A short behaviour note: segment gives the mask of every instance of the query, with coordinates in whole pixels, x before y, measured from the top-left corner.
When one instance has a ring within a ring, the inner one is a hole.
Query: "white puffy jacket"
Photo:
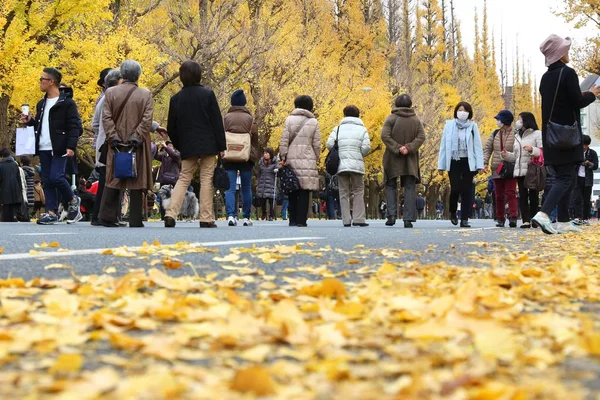
[[[522,177],[526,176],[528,167],[532,157],[539,157],[541,153],[540,151],[543,147],[542,142],[542,133],[538,130],[528,129],[521,135],[515,133],[514,150],[515,151],[507,153],[507,161],[514,162],[515,164],[514,173],[514,177]],[[532,146],[533,151],[530,153],[522,149],[525,146]]]
[[[363,122],[360,118],[350,117],[346,117],[340,122],[338,135],[338,127],[334,128],[327,141],[326,146],[329,149],[333,149],[337,134],[338,136],[338,144],[340,160],[340,165],[338,169],[338,174],[344,172],[351,172],[361,174],[365,174],[364,157],[370,152],[371,146],[369,136],[366,128]]]

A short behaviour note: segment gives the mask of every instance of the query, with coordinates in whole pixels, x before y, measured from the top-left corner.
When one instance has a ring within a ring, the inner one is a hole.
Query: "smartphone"
[[[23,104],[21,109],[22,113],[24,116],[28,116],[29,114],[30,108],[28,104]]]

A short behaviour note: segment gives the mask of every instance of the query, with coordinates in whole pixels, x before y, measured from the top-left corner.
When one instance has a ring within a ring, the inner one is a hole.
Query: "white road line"
[[[71,250],[63,252],[51,252],[40,254],[21,253],[0,255],[0,261],[34,259],[44,259],[61,257],[78,256],[100,254],[109,249],[104,248],[102,249],[89,249]],[[231,246],[247,244],[273,243],[284,242],[288,242],[292,241],[297,242],[315,240],[324,240],[324,237],[291,237],[289,238],[255,239],[245,240],[220,241],[210,242],[204,242],[190,243],[191,246],[196,247],[215,247],[232,245]],[[138,245],[134,247],[127,247],[128,250],[135,251],[141,249]]]
[[[77,235],[80,233],[72,232],[43,232],[41,233],[28,233],[10,234],[10,236],[44,236],[63,235]]]
[[[477,228],[463,229],[459,229],[458,227],[454,229],[447,229],[441,230],[443,229],[437,229],[436,232],[451,232],[466,233],[474,231],[491,230],[497,230],[501,228],[495,227],[487,227]]]

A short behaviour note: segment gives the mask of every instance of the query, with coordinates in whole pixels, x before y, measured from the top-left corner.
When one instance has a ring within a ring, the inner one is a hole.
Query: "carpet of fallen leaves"
[[[596,366],[594,358],[600,354],[600,329],[594,308],[600,297],[600,224],[578,234],[549,237],[536,232],[518,233],[500,243],[468,242],[459,245],[473,247],[467,258],[477,267],[399,261],[406,249],[369,249],[359,245],[346,251],[313,244],[232,249],[229,255],[183,243],[169,246],[156,242],[136,248],[113,249],[97,257],[143,258],[150,266],[120,274],[111,266],[102,275],[79,276],[71,269],[72,278],[56,280],[41,278],[26,282],[16,276],[0,281],[0,398],[55,399],[230,399],[258,397],[284,399],[578,399],[591,395],[583,382],[599,378],[585,368],[568,368],[572,359]],[[219,269],[206,272],[176,257],[209,251]],[[347,264],[341,272],[318,262],[326,251],[343,254]],[[294,265],[296,256],[314,256],[314,265]],[[262,264],[282,264],[271,276],[261,268]],[[70,269],[64,264],[50,264],[45,269]],[[39,249],[59,247],[59,243],[37,245]]]

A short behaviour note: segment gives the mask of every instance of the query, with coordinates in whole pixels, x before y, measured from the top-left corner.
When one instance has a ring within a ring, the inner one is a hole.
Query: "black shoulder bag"
[[[510,179],[514,177],[514,173],[515,163],[510,162],[502,160],[498,166],[496,171],[500,178],[505,179]],[[503,133],[500,129],[500,142],[501,152],[503,152],[505,148],[504,149],[503,137]],[[508,138],[505,140],[508,141]]]
[[[218,157],[218,161],[217,165],[214,170],[213,177],[213,186],[218,189],[224,192],[230,189],[231,183],[228,174],[223,167],[222,164],[223,161],[220,155]]]
[[[574,111],[575,122],[571,125],[562,125],[552,122],[552,118],[564,68],[561,68],[558,81],[548,122],[546,126],[546,142],[548,147],[550,147],[562,150],[571,150],[580,145],[582,141],[582,137],[575,112]]]
[[[325,164],[326,170],[329,174],[333,176],[337,174],[339,168],[340,162],[339,149],[338,142],[340,126],[337,127],[336,137],[333,148],[329,152],[325,160]]]
[[[278,172],[278,176],[280,181],[280,189],[283,194],[288,195],[293,192],[298,190],[301,188],[300,183],[298,178],[290,166],[286,163],[284,167],[280,168]],[[295,136],[289,141],[288,152],[295,139],[299,136],[299,134],[305,125],[311,118],[308,118],[304,120]]]

